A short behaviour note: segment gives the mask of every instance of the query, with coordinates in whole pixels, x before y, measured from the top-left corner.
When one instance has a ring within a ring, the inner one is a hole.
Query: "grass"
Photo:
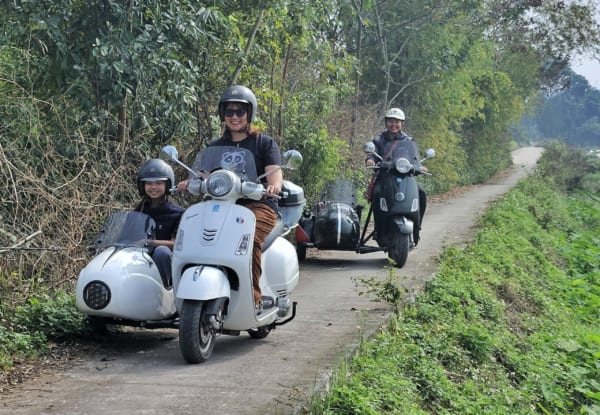
[[[488,211],[481,220],[481,229],[472,245],[465,249],[449,247],[442,256],[439,272],[412,304],[403,308],[376,337],[365,342],[358,354],[338,369],[327,394],[316,391],[308,412],[317,414],[600,414],[600,263],[600,202],[584,195],[566,196],[556,191],[546,178],[535,176],[524,181]],[[387,283],[373,289],[390,290]],[[389,298],[383,293],[378,299]]]

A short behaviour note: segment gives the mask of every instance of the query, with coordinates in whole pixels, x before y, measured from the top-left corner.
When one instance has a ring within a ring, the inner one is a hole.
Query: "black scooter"
[[[386,155],[385,159],[374,152],[375,148],[372,142],[366,144],[363,150],[379,159],[379,163],[369,168],[376,170],[377,179],[373,188],[372,201],[362,231],[360,227],[363,206],[357,203],[355,190],[352,182],[342,179],[337,179],[327,184],[319,201],[311,208],[305,208],[296,231],[296,249],[299,260],[305,260],[307,248],[316,248],[320,250],[341,250],[354,251],[360,254],[385,251],[398,269],[405,265],[410,249],[416,245],[417,226],[420,217],[418,185],[415,176],[420,173],[420,164],[426,160],[435,156],[435,151],[431,149],[427,150],[424,160],[419,160],[415,143],[411,140],[402,140],[395,145],[391,153]],[[374,240],[377,245],[370,243]]]

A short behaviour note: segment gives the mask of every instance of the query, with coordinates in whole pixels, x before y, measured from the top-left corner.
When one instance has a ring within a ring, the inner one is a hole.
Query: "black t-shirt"
[[[209,143],[208,146],[232,146],[244,148],[250,151],[254,156],[258,176],[265,174],[265,167],[271,165],[281,165],[281,156],[279,147],[276,141],[271,137],[261,133],[255,135],[250,135],[246,138],[238,142],[234,142],[231,138],[222,137]],[[265,197],[260,201],[270,206],[277,212],[278,206],[277,199],[269,198]],[[253,201],[248,200],[240,200],[238,204],[246,204]],[[263,177],[262,181],[263,185],[267,186],[267,179]]]

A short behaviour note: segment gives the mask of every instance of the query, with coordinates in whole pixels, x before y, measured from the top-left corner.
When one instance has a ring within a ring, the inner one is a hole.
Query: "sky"
[[[584,57],[576,57],[572,62],[571,66],[574,72],[585,77],[591,85],[597,89],[600,89],[600,58],[596,59]],[[596,20],[600,22],[600,0],[591,0],[590,2],[594,4],[596,11]]]
[[[580,75],[585,77],[589,81],[590,85],[597,89],[600,89],[600,62],[598,59],[584,58],[575,58],[572,63],[572,67],[573,71]]]

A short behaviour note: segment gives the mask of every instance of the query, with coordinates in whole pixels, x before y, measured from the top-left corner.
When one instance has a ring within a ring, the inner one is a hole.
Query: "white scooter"
[[[182,216],[174,247],[172,265],[176,307],[180,317],[179,332],[180,351],[188,363],[202,363],[211,356],[217,336],[221,334],[237,335],[246,330],[252,338],[265,338],[273,329],[292,320],[296,314],[296,303],[289,297],[299,280],[299,267],[294,245],[283,237],[297,225],[305,204],[303,189],[288,181],[284,181],[283,194],[279,203],[282,218],[264,242],[260,283],[263,299],[263,311],[256,315],[253,294],[251,268],[255,221],[253,212],[235,202],[242,197],[259,201],[266,192],[257,175],[253,155],[246,149],[235,147],[208,147],[198,156],[191,169],[179,161],[176,149],[170,145],[161,150],[161,158],[167,162],[179,164],[192,174],[187,191],[204,197],[200,202],[189,207]],[[284,168],[293,169],[300,165],[303,156],[291,149],[284,154]]]
[[[124,325],[151,328],[176,328],[178,321],[175,305],[174,293],[172,287],[165,287],[157,267],[151,257],[146,243],[147,239],[154,239],[155,223],[151,217],[143,213],[130,211],[118,211],[109,216],[103,226],[95,244],[97,255],[79,273],[76,289],[76,306],[82,313],[86,314],[93,328],[100,332],[105,331],[108,326]]]

